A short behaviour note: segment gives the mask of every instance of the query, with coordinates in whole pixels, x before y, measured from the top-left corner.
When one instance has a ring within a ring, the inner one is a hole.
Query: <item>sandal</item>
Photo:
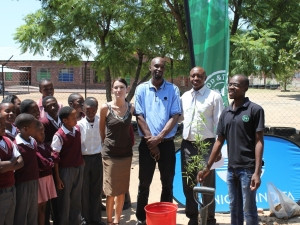
[[[107,225],[113,225],[115,223],[111,222],[107,222]]]
[[[119,223],[111,223],[114,225],[119,225]]]

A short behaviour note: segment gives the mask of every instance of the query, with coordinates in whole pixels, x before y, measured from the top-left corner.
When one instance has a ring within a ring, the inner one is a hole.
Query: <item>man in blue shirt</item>
[[[175,151],[174,138],[177,128],[177,122],[181,111],[180,96],[178,87],[164,80],[163,78],[165,67],[165,61],[162,57],[157,57],[152,60],[149,69],[153,78],[147,82],[141,84],[137,87],[135,95],[135,107],[138,125],[138,130],[139,134],[142,138],[139,147],[139,188],[138,192],[136,216],[138,220],[137,225],[145,224],[146,217],[144,207],[148,204],[149,190],[152,180],[156,164],[158,163],[161,179],[162,186],[161,201],[168,202],[172,202],[173,194],[173,180],[175,172]]]

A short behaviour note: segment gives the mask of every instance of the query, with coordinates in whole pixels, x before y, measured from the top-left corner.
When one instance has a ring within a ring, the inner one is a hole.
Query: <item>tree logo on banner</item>
[[[217,91],[221,94],[225,106],[229,105],[228,104],[227,93],[227,74],[226,70],[221,70],[214,72],[207,77],[206,82],[206,86],[210,89]]]

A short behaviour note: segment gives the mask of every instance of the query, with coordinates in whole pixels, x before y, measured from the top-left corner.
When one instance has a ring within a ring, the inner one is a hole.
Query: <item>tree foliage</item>
[[[65,62],[72,64],[78,64],[85,58],[93,62],[93,66],[99,76],[105,80],[107,101],[111,100],[111,82],[113,78],[129,76],[134,78],[128,97],[128,101],[133,97],[135,88],[140,82],[149,79],[149,60],[156,56],[165,56],[169,59],[168,68],[165,76],[171,78],[188,73],[190,66],[188,42],[184,9],[184,0],[118,0],[114,1],[104,0],[41,0],[42,8],[34,13],[25,16],[25,24],[18,28],[15,35],[15,40],[20,43],[22,52],[30,51],[34,54],[43,54],[47,49],[50,57],[56,57]],[[276,0],[264,1],[242,0],[229,0],[229,7],[232,13],[230,30],[231,38],[230,73],[259,74],[265,76],[275,74],[279,80],[285,70],[292,72],[299,61],[299,54],[291,53],[295,46],[299,45],[299,39],[300,5],[299,0]],[[296,60],[290,64],[291,59]]]
[[[128,96],[129,101],[132,97],[139,80],[144,80],[149,79],[149,60],[155,56],[167,56],[172,62],[173,69],[168,71],[166,76],[170,75],[170,71],[173,71],[172,76],[176,76],[180,71],[188,69],[185,65],[189,65],[187,54],[186,47],[181,40],[183,30],[177,29],[178,24],[172,15],[174,15],[164,1],[155,1],[147,0],[143,1],[119,0],[113,2],[106,0],[42,0],[42,8],[36,12],[25,17],[25,24],[19,27],[15,35],[15,39],[20,43],[22,52],[30,51],[34,54],[43,54],[47,48],[51,57],[57,57],[62,61],[73,64],[78,64],[82,61],[83,57],[94,61],[93,66],[100,77],[104,78],[106,86],[106,97],[109,102],[111,99],[111,82],[114,77],[123,77],[127,75],[135,78]],[[141,79],[141,74],[146,75]],[[181,19],[182,14],[178,14]],[[95,48],[96,52],[91,51]]]

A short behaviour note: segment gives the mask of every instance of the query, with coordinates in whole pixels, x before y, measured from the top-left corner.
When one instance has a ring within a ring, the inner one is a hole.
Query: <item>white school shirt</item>
[[[63,145],[63,141],[59,136],[55,134],[53,137],[51,145],[51,147],[54,151],[59,152],[61,151]],[[76,129],[77,131],[78,129],[77,127],[73,127],[72,130],[73,131],[69,131],[62,123],[61,128],[65,134],[69,134],[73,136],[75,136]]]
[[[93,123],[91,123],[87,121],[86,117],[82,118],[81,120],[77,122],[77,124],[80,128],[81,136],[81,143],[82,155],[91,155],[100,153],[102,149],[102,145],[101,140],[99,128],[99,116],[96,115]]]
[[[61,121],[59,117],[58,116],[58,120],[57,121],[51,117],[47,112],[46,115],[46,116],[49,121],[58,129],[61,125]]]
[[[215,138],[215,132],[218,122],[220,116],[224,108],[222,98],[218,92],[211,90],[204,85],[200,90],[196,91],[192,89],[184,93],[181,97],[182,110],[183,120],[183,139],[190,141],[195,141],[195,134],[201,133],[202,140],[209,138]],[[205,121],[200,117],[203,116]]]
[[[12,157],[12,158],[16,158],[20,156],[22,154],[20,154],[18,149],[16,145],[9,139],[9,142],[10,140],[13,148]],[[0,142],[0,146],[3,151],[7,154],[8,152],[7,146],[6,142],[2,139]],[[1,157],[0,160],[1,162]]]

